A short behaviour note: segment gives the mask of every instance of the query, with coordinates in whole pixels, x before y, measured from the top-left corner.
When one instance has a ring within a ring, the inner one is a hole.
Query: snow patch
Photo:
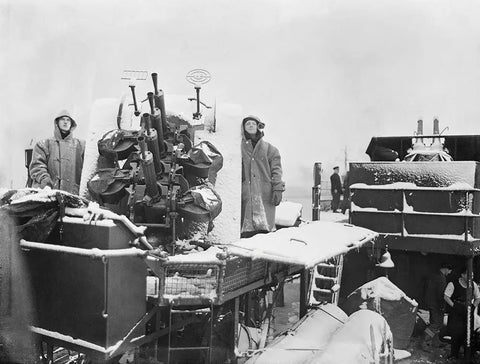
[[[285,228],[266,234],[259,234],[247,239],[242,239],[227,246],[228,251],[233,255],[257,259],[262,259],[293,264],[301,264],[311,268],[316,264],[355,248],[358,248],[374,239],[378,234],[368,229],[340,223],[320,221],[316,221],[307,224],[303,224],[298,227]]]
[[[121,341],[117,342],[116,344],[108,348],[103,347],[81,339],[76,338],[56,332],[50,331],[45,329],[31,326],[31,329],[34,333],[52,338],[56,340],[62,341],[68,343],[74,344],[79,346],[97,351],[103,353],[107,353],[112,352],[123,342]]]
[[[480,191],[480,190],[473,187],[469,184],[465,182],[456,182],[445,187],[428,187],[418,186],[413,183],[409,182],[397,182],[393,183],[371,185],[368,185],[364,183],[356,183],[351,185],[349,189],[376,190],[417,190],[448,191]]]
[[[206,239],[211,243],[216,244],[223,244],[232,242],[238,240],[240,232],[241,190],[241,141],[240,128],[242,117],[242,109],[239,105],[223,103],[218,103],[216,113],[216,132],[211,132],[208,130],[200,130],[195,132],[195,145],[204,140],[210,142],[219,150],[223,157],[223,167],[218,173],[215,185],[215,189],[222,201],[222,211],[214,221],[214,229],[211,231]],[[205,116],[205,124],[213,124],[213,110],[210,110]]]
[[[275,224],[283,226],[294,226],[298,218],[302,217],[302,204],[294,202],[288,201],[282,201],[279,206],[277,206],[275,213]]]
[[[107,131],[117,128],[116,120],[119,107],[121,100],[114,98],[97,99],[93,104],[90,115],[87,138],[86,142],[83,167],[79,192],[80,196],[88,198],[89,195],[87,186],[87,182],[94,176],[98,168],[97,163],[99,155],[97,143]]]
[[[418,305],[416,301],[410,298],[401,290],[389,280],[385,277],[380,277],[372,281],[368,282],[360,287],[362,300],[366,300],[372,298],[376,300],[383,299],[389,301],[398,301],[403,298],[414,306]]]

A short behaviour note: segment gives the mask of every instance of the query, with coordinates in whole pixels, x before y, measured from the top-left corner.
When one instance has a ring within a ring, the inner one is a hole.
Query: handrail
[[[462,187],[438,186],[396,186],[392,184],[369,185],[362,183],[355,183],[350,186],[350,190],[371,190],[380,191],[378,190],[387,191],[410,191],[414,192],[419,191],[430,191],[453,192],[479,192],[480,190],[479,188],[469,187]]]
[[[65,208],[65,213],[69,215],[83,218],[84,220],[87,218],[93,219],[100,218],[109,219],[121,222],[131,233],[137,237],[138,241],[144,245],[147,249],[154,249],[151,245],[144,234],[146,227],[138,226],[131,222],[127,217],[123,215],[119,215],[111,211],[99,208],[100,207],[92,205],[87,208]]]
[[[44,243],[29,241],[20,238],[20,246],[24,249],[34,249],[62,253],[72,254],[89,257],[93,259],[98,259],[120,257],[145,257],[149,252],[146,250],[142,250],[137,248],[113,249],[103,249],[93,248],[89,249],[59,245]]]

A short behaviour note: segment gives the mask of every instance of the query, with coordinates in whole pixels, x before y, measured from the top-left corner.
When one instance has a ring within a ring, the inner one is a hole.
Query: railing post
[[[465,362],[470,364],[471,356],[471,342],[472,334],[471,336],[472,328],[472,322],[471,318],[473,315],[472,309],[473,291],[473,257],[469,256],[467,259],[467,289],[466,293],[467,309],[467,317],[466,328],[467,333],[465,349]]]
[[[402,189],[402,201],[401,220],[401,237],[404,237],[405,235],[405,205],[406,201],[405,190]]]
[[[311,277],[310,273],[310,269],[305,268],[301,271],[300,276],[300,298],[299,317],[301,318],[306,315],[306,314],[308,310],[309,290],[309,286]]]
[[[313,178],[314,184],[312,188],[312,221],[320,220],[320,208],[321,186],[321,173],[322,169],[321,166],[321,162],[315,162],[313,169]]]

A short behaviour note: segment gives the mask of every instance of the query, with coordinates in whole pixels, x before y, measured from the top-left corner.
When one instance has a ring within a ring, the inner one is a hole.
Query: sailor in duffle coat
[[[241,237],[248,237],[260,232],[267,232],[275,230],[275,207],[279,205],[282,199],[282,194],[285,189],[285,184],[282,180],[282,174],[281,157],[278,149],[269,143],[263,140],[264,134],[262,130],[265,124],[261,122],[259,118],[254,116],[248,116],[242,120],[242,200],[241,223]]]
[[[38,142],[35,146],[33,151],[32,160],[29,167],[29,172],[33,182],[32,187],[36,187],[43,188],[47,186],[75,194],[78,194],[85,149],[85,141],[73,137],[73,132],[77,125],[75,121],[67,110],[62,110],[54,120],[54,134],[53,138],[49,138]]]

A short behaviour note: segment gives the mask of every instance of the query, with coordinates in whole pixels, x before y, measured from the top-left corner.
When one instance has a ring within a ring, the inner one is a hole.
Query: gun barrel
[[[161,154],[159,148],[158,139],[158,135],[155,129],[153,127],[150,131],[150,133],[147,137],[147,144],[148,148],[151,152],[153,155],[153,160],[155,168],[156,173],[158,174],[163,172],[163,168],[161,162]]]
[[[150,107],[151,113],[151,115],[154,115],[155,113],[154,98],[154,94],[152,92],[148,92],[147,95]]]
[[[142,170],[144,175],[146,188],[146,194],[150,196],[151,198],[156,199],[159,197],[159,189],[157,183],[153,159],[152,154],[148,150],[145,154],[145,158],[142,157],[141,166],[142,164]]]
[[[134,106],[135,114],[137,117],[139,114],[137,103],[135,92],[135,85],[129,85],[129,86],[131,90]]]
[[[156,96],[158,93],[158,77],[157,73],[152,73],[151,75],[154,87],[154,92]]]
[[[155,103],[156,107],[160,109],[161,122],[163,130],[166,130],[167,128],[166,112],[165,105],[165,101],[164,94],[163,90],[159,90],[158,94],[155,97]]]
[[[143,127],[146,131],[148,136],[149,135],[150,135],[151,124],[150,121],[150,114],[146,113],[144,113],[141,118],[141,127]]]
[[[140,148],[142,159],[146,159],[146,153],[147,149],[144,136],[139,136],[137,139],[138,144]]]
[[[147,195],[148,195],[154,199],[158,198],[159,194],[159,190],[156,181],[156,176],[154,162],[153,154],[147,150],[147,146],[143,135],[140,135],[137,139],[141,152],[141,160],[142,170],[144,175]]]
[[[162,115],[158,113],[150,115],[151,127],[156,131],[157,137],[158,147],[160,155],[162,155],[165,153],[164,138],[164,132],[163,134],[164,129],[162,125],[162,121],[161,116]]]

